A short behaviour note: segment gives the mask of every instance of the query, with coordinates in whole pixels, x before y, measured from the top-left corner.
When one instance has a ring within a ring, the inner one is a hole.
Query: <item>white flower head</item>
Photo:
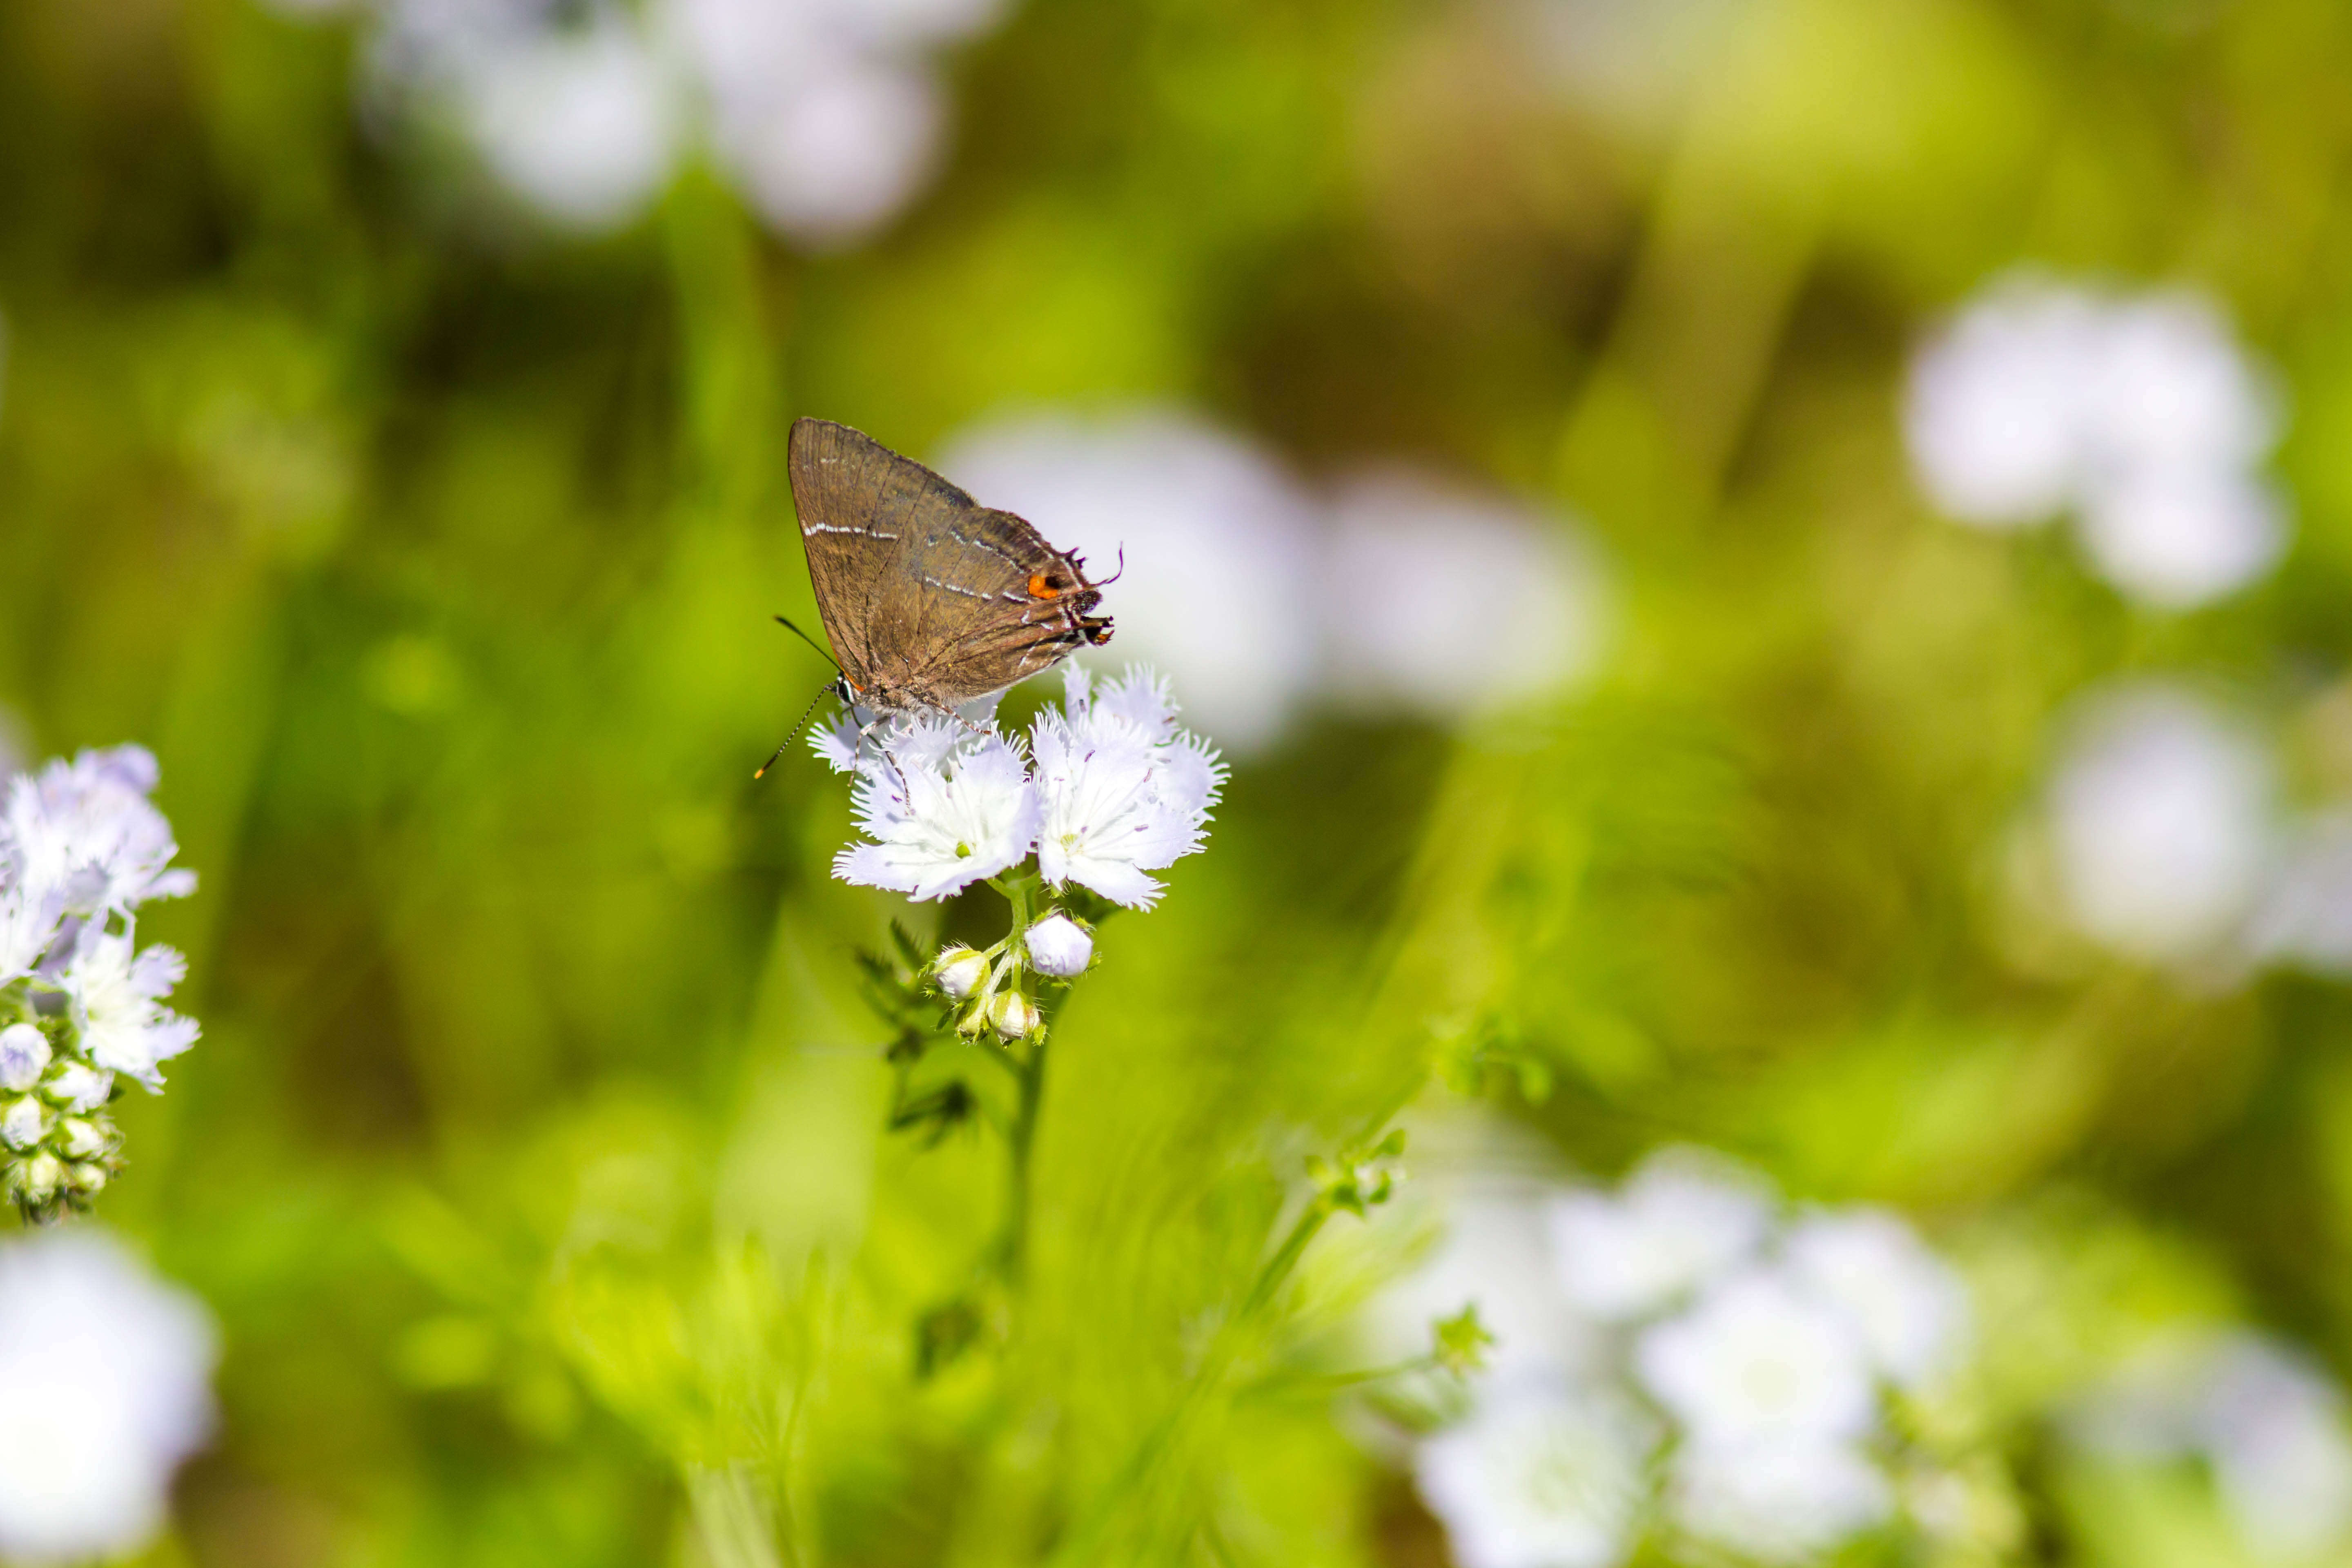
[[[1549,1227],[1560,1289],[1577,1310],[1603,1322],[1626,1321],[1654,1313],[1743,1261],[1759,1247],[1770,1224],[1773,1196],[1762,1179],[1734,1163],[1704,1151],[1673,1146],[1652,1153],[1614,1194],[1588,1192],[1562,1195],[1550,1205]]]
[[[210,1435],[214,1413],[207,1384],[215,1352],[211,1324],[200,1306],[184,1292],[151,1276],[101,1233],[81,1227],[41,1234],[0,1247],[0,1388],[6,1389],[10,1419],[0,1423],[0,1557],[22,1563],[66,1563],[113,1557],[141,1546],[162,1525],[173,1471]]]
[[[2265,753],[2218,710],[2187,692],[2151,687],[2107,694],[2091,705],[2066,749],[2049,795],[2049,821],[2059,889],[2077,927],[2121,953],[2146,960],[2185,960],[2212,950],[2238,931],[2262,890],[2273,850],[2273,782]]]
[[[29,886],[7,879],[7,873],[0,870],[0,985],[36,971],[58,940],[64,918],[65,892],[61,886]]]
[[[2208,300],[2178,290],[2126,298],[2025,276],[1998,282],[1923,348],[1913,363],[1906,412],[1906,432],[1923,486],[1949,516],[1984,527],[2011,528],[2074,510],[2093,567],[2123,594],[2158,609],[2185,610],[2234,591],[2271,570],[2285,549],[2286,512],[2277,492],[2254,471],[2279,435],[2278,398]]]
[[[2100,479],[2086,496],[2081,516],[2082,539],[2092,565],[2106,581],[2133,599],[2161,609],[2186,610],[2224,596],[2266,574],[2284,552],[2288,532],[2284,504],[2275,489],[2256,475],[2227,468],[2189,464],[2137,467]]]
[[[2101,312],[2095,358],[2084,390],[2085,435],[2094,462],[2109,473],[2156,468],[2231,470],[2256,463],[2276,442],[2280,422],[2277,393],[2242,352],[2222,315],[2209,299],[2185,290],[2166,290],[2108,302]]]
[[[1696,1442],[1739,1445],[1760,1439],[1850,1440],[1866,1435],[1877,1423],[1878,1407],[1866,1344],[1845,1317],[1802,1289],[1782,1271],[1758,1267],[1717,1285],[1683,1314],[1645,1330],[1635,1343],[1634,1364],[1643,1384],[1685,1426]]]
[[[1093,937],[1066,915],[1056,910],[1031,926],[1023,940],[1032,966],[1040,973],[1057,978],[1070,978],[1084,973],[1092,960]]]
[[[1423,1500],[1446,1528],[1454,1559],[1464,1568],[1610,1568],[1628,1555],[1647,1490],[1646,1465],[1658,1439],[1654,1425],[1622,1397],[1601,1390],[1566,1387],[1538,1382],[1480,1402],[1467,1420],[1421,1444],[1414,1459],[1415,1477]]]
[[[31,1024],[18,1023],[0,1030],[0,1089],[21,1093],[34,1089],[49,1065],[53,1052],[42,1031]]]
[[[1176,728],[1172,700],[1164,680],[1139,668],[1096,691],[1082,668],[1067,666],[1064,710],[1041,713],[1032,733],[1043,812],[1038,844],[1039,870],[1056,888],[1076,881],[1121,905],[1146,909],[1158,900],[1161,885],[1148,874],[1202,847],[1207,822],[1228,773],[1212,747]]]
[[[134,744],[82,752],[70,762],[52,761],[37,775],[20,775],[10,784],[5,812],[0,814],[0,863],[5,863],[7,879],[32,906],[0,923],[37,931],[51,900],[59,914],[92,917],[127,913],[149,899],[184,895],[194,889],[194,873],[168,866],[177,849],[168,821],[147,800],[160,772],[151,752]],[[15,948],[24,940],[20,931],[0,931],[0,949]]]
[[[1783,1246],[1790,1272],[1812,1294],[1843,1314],[1858,1334],[1878,1373],[1903,1387],[1918,1391],[1953,1365],[1965,1339],[1969,1313],[1969,1296],[1958,1275],[1936,1256],[1902,1218],[1885,1210],[1856,1208],[1811,1214],[1795,1226]]]
[[[800,70],[782,89],[716,100],[715,135],[721,153],[751,205],[772,228],[817,248],[836,248],[867,236],[906,207],[937,167],[947,121],[946,100],[932,72],[921,63],[862,52],[836,52]]]
[[[187,1050],[199,1036],[196,1021],[169,1012],[159,1005],[184,974],[186,962],[175,950],[159,944],[136,952],[130,935],[94,931],[84,934],[62,976],[85,1051],[100,1069],[126,1074],[152,1089],[162,1086],[160,1063]]]
[[[1024,859],[1036,841],[1040,819],[1039,798],[1019,755],[999,739],[992,738],[956,745],[936,763],[924,760],[918,746],[891,743],[884,758],[861,762],[854,796],[860,828],[876,842],[845,847],[835,858],[834,874],[846,882],[900,891],[918,900],[946,898]]]
[[[626,222],[642,211],[669,176],[677,142],[672,89],[650,43],[624,14],[599,10],[586,27],[573,33],[548,28],[459,58],[458,104],[468,135],[498,178],[548,217],[572,227],[597,231]]]
[[[2084,291],[2028,277],[2000,282],[1938,332],[1912,361],[1905,415],[1905,432],[1922,482],[1940,509],[1956,520],[1988,528],[2014,528],[2051,520],[2073,502],[2084,475],[2088,390],[2097,377],[2103,314],[2099,302]]]
[[[1693,1536],[1762,1563],[1801,1563],[1886,1521],[1893,1514],[1893,1493],[1885,1475],[1862,1453],[1849,1444],[1801,1437],[1761,1439],[1741,1444],[1695,1443],[1676,1454],[1671,1493],[1672,1512],[1680,1527]]]

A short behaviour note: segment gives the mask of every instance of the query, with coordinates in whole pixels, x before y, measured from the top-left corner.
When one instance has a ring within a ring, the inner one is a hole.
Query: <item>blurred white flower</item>
[[[158,944],[136,951],[131,936],[97,931],[84,935],[61,977],[86,1053],[100,1069],[126,1074],[153,1089],[163,1082],[158,1064],[190,1048],[200,1033],[196,1021],[169,1012],[158,1004],[185,974],[185,961],[175,950]]]
[[[2045,521],[2074,502],[2084,476],[2085,408],[2098,362],[2103,312],[2086,293],[2030,278],[2000,281],[1927,342],[1911,363],[1904,426],[1922,481],[1939,508],[1959,521],[2008,529]]]
[[[1803,1562],[1890,1518],[1894,1497],[1886,1479],[1867,1457],[1851,1445],[1801,1436],[1760,1438],[1738,1445],[1696,1442],[1675,1455],[1671,1496],[1675,1521],[1693,1536],[1764,1563]]]
[[[455,123],[499,180],[555,222],[589,230],[620,225],[643,211],[670,178],[692,116],[752,208],[776,231],[814,247],[838,246],[864,237],[906,207],[937,169],[948,113],[929,55],[1000,20],[1004,0],[652,0],[643,10],[612,0],[350,0],[378,22],[366,51],[375,96],[388,106],[426,109]],[[322,14],[334,0],[265,0],[289,14]]]
[[[1905,413],[1906,433],[1922,483],[1940,508],[1960,521],[2008,529],[2076,511],[2093,567],[2125,595],[2162,610],[2186,610],[2241,588],[2272,569],[2284,550],[2287,529],[2283,500],[2255,468],[2279,436],[2278,400],[2208,300],[2177,290],[2124,299],[2032,276],[2000,280],[1923,346],[1912,363]]]
[[[1415,473],[1396,471],[1364,475],[1340,487],[1333,505],[1325,565],[1314,602],[1323,619],[1330,682],[1341,699],[1370,707],[1399,705],[1443,718],[1552,689],[1587,671],[1598,654],[1603,612],[1600,574],[1580,540],[1560,521],[1534,517],[1501,501],[1454,490]]]
[[[1655,1312],[1740,1263],[1758,1248],[1770,1224],[1772,1199],[1769,1187],[1746,1169],[1703,1151],[1671,1147],[1650,1154],[1614,1194],[1583,1191],[1559,1196],[1549,1205],[1549,1227],[1560,1290],[1574,1309],[1601,1322],[1625,1321]]]
[[[2287,532],[2282,502],[2275,489],[2252,475],[2223,468],[2189,466],[2136,468],[2099,481],[2087,495],[2080,519],[2084,544],[2096,571],[2111,584],[2141,603],[2166,609],[2189,609],[2229,594],[2267,574],[2285,550]]]
[[[1074,880],[1124,906],[1147,909],[1158,899],[1160,884],[1147,874],[1202,848],[1207,823],[1227,773],[1207,744],[1175,729],[1173,700],[1164,680],[1137,668],[1095,692],[1088,674],[1074,662],[1066,666],[1064,710],[1041,712],[1031,735],[1043,816],[1037,846],[1039,871],[1056,888]]]
[[[1220,744],[1237,753],[1261,749],[1279,735],[1317,679],[1315,510],[1286,474],[1255,446],[1178,413],[1135,412],[1093,422],[1052,416],[1013,416],[972,427],[947,445],[938,467],[954,481],[992,504],[1022,514],[1055,542],[1081,549],[1097,573],[1124,559],[1114,607],[1120,650],[1139,653],[1169,671],[1188,711]]]
[[[2142,1352],[2070,1413],[2063,1429],[2082,1448],[2120,1461],[2163,1462],[2195,1454],[2209,1465],[2222,1505],[2249,1550],[2264,1561],[2308,1561],[2352,1540],[2352,1439],[2342,1390],[2306,1358],[2252,1331],[2234,1331],[2164,1340]]]
[[[2277,440],[2280,424],[2274,393],[2245,358],[2212,302],[2190,292],[2173,290],[2103,303],[2091,376],[2084,389],[2084,418],[2093,462],[2111,474],[2157,468],[2226,471],[2258,462]]]
[[[2186,692],[2147,686],[2106,695],[2090,707],[2063,755],[2047,802],[2058,888],[2075,923],[2087,934],[2123,953],[2146,960],[2180,960],[2211,951],[2236,931],[2260,893],[2273,846],[2271,772],[2263,752],[2211,708]]]
[[[862,761],[853,795],[859,826],[875,843],[848,845],[835,858],[833,875],[846,882],[904,892],[918,900],[944,898],[1025,859],[1036,839],[1040,817],[1039,799],[1020,756],[998,739],[957,745],[941,762],[928,761],[894,739],[886,742],[883,755]],[[938,733],[948,729],[948,720],[907,727]]]
[[[1417,1484],[1423,1500],[1446,1528],[1454,1559],[1463,1568],[1607,1568],[1626,1557],[1647,1491],[1646,1464],[1657,1440],[1653,1426],[1627,1402],[1609,1393],[1538,1383],[1480,1401],[1470,1418],[1421,1445],[1414,1458]]]
[[[52,1050],[46,1037],[37,1026],[28,1023],[16,1023],[0,1030],[0,1089],[20,1093],[31,1089],[40,1079],[51,1061]]]
[[[460,79],[462,109],[470,137],[499,179],[550,217],[582,229],[603,229],[628,221],[643,210],[669,177],[677,139],[672,87],[649,42],[627,17],[608,11],[577,32],[541,30],[466,59]]]
[[[2347,1435],[2344,1395],[2339,1388],[2306,1361],[2253,1335],[2240,1333],[2221,1346],[2195,1420],[2225,1506],[2248,1546],[2270,1560],[2306,1560],[2344,1542],[2352,1529],[2352,1435]]]
[[[936,167],[946,112],[940,91],[928,68],[897,60],[843,54],[804,70],[788,89],[751,100],[719,100],[715,140],[751,205],[774,229],[820,247],[836,247],[862,237],[904,208]]]
[[[1786,1264],[1808,1292],[1842,1312],[1855,1330],[1878,1372],[1900,1386],[1916,1391],[1953,1366],[1963,1345],[1969,1314],[1969,1294],[1957,1273],[1930,1250],[1904,1219],[1889,1212],[1867,1207],[1812,1212],[1793,1228],[1782,1247]]]
[[[0,1557],[21,1563],[67,1563],[114,1556],[142,1546],[163,1523],[172,1473],[209,1435],[214,1415],[207,1384],[215,1352],[207,1316],[191,1296],[149,1275],[100,1233],[76,1229],[41,1233],[0,1247],[0,1387],[7,1391],[8,1419],[0,1422]]]
[[[2299,823],[2275,859],[2273,876],[2247,932],[2247,949],[2256,959],[2298,964],[2323,973],[2340,975],[2352,971],[2352,811],[2338,809]]]
[[[1831,1443],[1858,1437],[1874,1427],[1879,1415],[1865,1344],[1844,1316],[1804,1292],[1782,1273],[1758,1268],[1717,1284],[1685,1313],[1645,1330],[1635,1343],[1634,1367],[1643,1384],[1701,1443],[1746,1445],[1753,1441]]]
[[[1375,1352],[1390,1362],[1428,1352],[1432,1324],[1475,1304],[1481,1325],[1495,1338],[1485,1357],[1498,1383],[1582,1371],[1595,1359],[1594,1336],[1589,1325],[1563,1309],[1546,1231],[1544,1202],[1525,1184],[1480,1180],[1448,1195],[1438,1241],[1412,1272],[1393,1283],[1372,1301],[1367,1322]]]
[[[1057,978],[1069,978],[1084,973],[1092,960],[1093,937],[1064,913],[1056,911],[1031,926],[1023,939],[1030,963],[1040,973]]]

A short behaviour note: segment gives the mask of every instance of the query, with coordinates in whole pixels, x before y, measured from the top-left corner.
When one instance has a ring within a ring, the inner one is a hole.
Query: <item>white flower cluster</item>
[[[88,1200],[119,1167],[119,1136],[106,1110],[118,1074],[160,1089],[160,1064],[187,1049],[198,1036],[197,1025],[161,1005],[185,970],[182,955],[163,945],[136,946],[134,913],[146,900],[192,892],[194,874],[170,867],[177,847],[168,823],[147,799],[159,775],[154,757],[141,747],[128,745],[82,753],[10,781],[0,821],[0,1183],[22,1211],[39,1215]]]
[[[1244,752],[1270,743],[1318,696],[1356,711],[1400,710],[1444,719],[1555,689],[1590,669],[1599,655],[1605,616],[1601,573],[1577,531],[1563,521],[1404,468],[1361,472],[1322,494],[1306,489],[1254,444],[1175,411],[1148,409],[1089,419],[1028,414],[987,421],[950,442],[940,461],[949,478],[1099,561],[1125,559],[1117,607],[1122,647],[1139,649],[1171,671],[1191,710],[1227,745]]]
[[[1150,908],[1161,887],[1150,874],[1199,849],[1228,771],[1204,742],[1180,730],[1167,682],[1139,668],[1097,689],[1086,670],[1066,665],[1064,706],[1040,713],[1028,737],[1029,761],[996,734],[975,733],[961,720],[946,716],[888,723],[859,745],[853,715],[844,715],[812,737],[815,750],[838,772],[856,772],[855,799],[859,826],[872,841],[844,847],[834,864],[834,875],[847,882],[903,892],[919,900],[945,898],[1036,856],[1037,872],[1056,889],[1076,883],[1124,907]],[[1063,956],[1049,931],[1045,960]]]
[[[662,0],[642,11],[612,0],[348,0],[374,15],[369,71],[379,95],[421,100],[455,126],[499,180],[554,221],[593,231],[636,217],[669,181],[697,125],[748,202],[778,233],[818,247],[856,241],[894,216],[920,190],[938,161],[948,113],[931,56],[997,22],[1003,0]],[[345,0],[268,0],[295,15],[346,8]]]
[[[1785,1212],[1760,1176],[1705,1152],[1671,1148],[1650,1156],[1617,1191],[1553,1191],[1480,1203],[1401,1296],[1413,1309],[1450,1312],[1473,1300],[1498,1341],[1491,1370],[1474,1377],[1468,1416],[1421,1441],[1413,1463],[1423,1498],[1445,1526],[1462,1568],[1609,1568],[1628,1559],[1648,1521],[1659,1515],[1684,1542],[1766,1563],[1799,1563],[1894,1520],[1898,1510],[1889,1400],[1931,1394],[1960,1362],[1970,1314],[1963,1285],[1898,1216],[1871,1207]]]
[[[1922,348],[1912,364],[1904,421],[1913,459],[1928,494],[1954,519],[1991,529],[2022,528],[2072,511],[2095,569],[2126,595],[2162,609],[2193,608],[2241,588],[2270,570],[2284,551],[2287,530],[2284,501],[2257,468],[2279,436],[2278,401],[2208,300],[2181,291],[2121,297],[2031,276],[1998,281]]]
[[[2149,1351],[2080,1405],[2065,1426],[2075,1444],[2115,1463],[2201,1461],[2212,1479],[2224,1510],[2251,1556],[2261,1562],[2309,1562],[2338,1556],[2352,1541],[2352,1439],[2343,1391],[2308,1359],[2263,1336],[2240,1331],[2173,1340]]]
[[[165,1515],[172,1473],[209,1435],[215,1416],[207,1382],[215,1353],[213,1328],[202,1308],[183,1291],[155,1279],[103,1236],[78,1226],[0,1244],[0,1389],[6,1390],[6,1418],[0,1420],[0,1559],[15,1564],[85,1563],[136,1551],[155,1533]]]

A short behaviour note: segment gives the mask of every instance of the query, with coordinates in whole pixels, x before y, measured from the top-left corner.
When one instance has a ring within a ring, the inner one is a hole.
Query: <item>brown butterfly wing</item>
[[[1089,616],[1101,596],[1085,579],[1076,558],[1052,546],[1025,521],[1012,513],[977,507],[948,521],[934,570],[926,573],[925,587],[934,590],[929,637],[919,645],[926,655],[908,672],[910,684],[936,705],[950,706],[997,691],[1050,668],[1080,645],[1108,640],[1110,622]]]
[[[849,426],[803,417],[792,426],[788,445],[788,470],[817,607],[833,650],[854,688],[873,689],[879,673],[873,617],[889,585],[902,576],[909,512],[929,485],[954,488]]]
[[[1081,642],[1108,640],[1109,621],[1088,616],[1099,598],[1072,556],[1051,546],[1024,519],[982,507],[943,478],[846,426],[804,418],[793,427],[789,463],[820,613],[851,683],[886,706],[953,707],[1048,668]]]

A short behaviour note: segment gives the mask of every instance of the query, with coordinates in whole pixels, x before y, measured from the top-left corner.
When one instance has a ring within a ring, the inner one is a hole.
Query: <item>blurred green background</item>
[[[1029,0],[943,52],[944,162],[901,212],[849,244],[781,238],[691,147],[642,208],[587,234],[535,218],[429,128],[369,107],[368,16],[281,15],[245,0],[14,0],[0,10],[0,691],[29,756],[139,739],[202,889],[143,928],[187,950],[202,1045],[122,1110],[131,1168],[100,1206],[221,1318],[221,1437],[185,1474],[161,1564],[1216,1563],[1441,1564],[1444,1541],[1394,1467],[1328,1401],[1219,1405],[1147,1496],[1119,1467],[1174,1406],[1205,1324],[1245,1290],[1300,1184],[1299,1164],[1405,1104],[1481,1097],[1599,1173],[1669,1137],[1734,1150],[1806,1197],[1901,1204],[1941,1242],[2027,1269],[2026,1297],[2263,1322],[2341,1366],[2352,1353],[2352,998],[2323,976],[2181,975],[2021,923],[2004,895],[2003,847],[2042,784],[2061,716],[2103,680],[2157,672],[2219,690],[2272,731],[2295,800],[2352,795],[2346,673],[2352,648],[2352,14],[2328,0],[1568,0],[1590,37],[1642,35],[1587,90],[1478,0]],[[971,1131],[926,1151],[880,1131],[889,1082],[850,961],[890,920],[992,937],[1002,907],[983,889],[938,912],[830,881],[847,793],[810,757],[749,779],[824,673],[768,616],[812,613],[781,462],[792,417],[839,418],[919,456],[1001,409],[1147,401],[1250,434],[1310,484],[1366,460],[1408,460],[1582,522],[1614,584],[1615,641],[1589,682],[1552,700],[1446,721],[1316,710],[1240,761],[1211,839],[1156,911],[1115,921],[1061,1031],[1041,1151],[1037,1267],[1015,1348],[917,1379],[913,1321],[959,1288],[992,1219],[999,1151]],[[2052,540],[1967,532],[1933,514],[1904,457],[1900,387],[1921,332],[2021,260],[2103,280],[2198,286],[2284,385],[2294,544],[2276,574],[2195,614],[2135,608]],[[2133,1489],[2068,1479],[2036,1422],[2093,1352],[2047,1350],[1996,1425],[2032,1528],[1997,1556],[2063,1563],[2206,1561]],[[1328,1364],[1357,1279],[1311,1271],[1272,1355]]]

